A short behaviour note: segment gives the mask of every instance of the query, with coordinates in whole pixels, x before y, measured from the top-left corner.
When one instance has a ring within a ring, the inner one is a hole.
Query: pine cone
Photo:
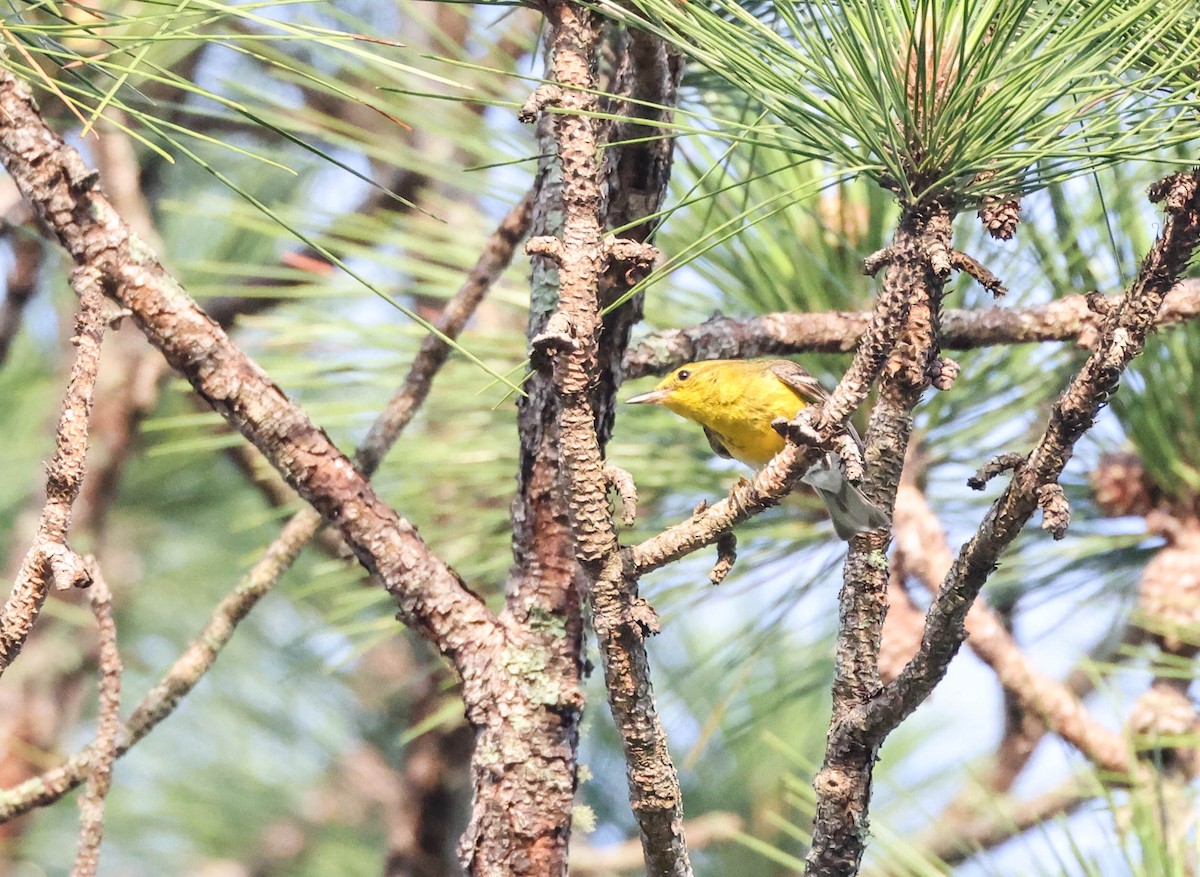
[[[1119,517],[1131,515],[1144,516],[1149,513],[1156,503],[1151,488],[1147,483],[1147,476],[1139,458],[1135,454],[1127,452],[1106,453],[1091,474],[1090,478],[1096,503],[1106,516]]]
[[[983,198],[982,205],[977,214],[991,237],[1001,240],[1009,240],[1014,236],[1020,219],[1020,198],[1005,198],[998,196],[988,195]]]

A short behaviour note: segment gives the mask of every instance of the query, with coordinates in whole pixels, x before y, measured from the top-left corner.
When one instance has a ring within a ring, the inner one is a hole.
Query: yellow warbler
[[[776,418],[791,419],[808,404],[824,401],[829,395],[822,385],[798,364],[787,360],[711,360],[687,364],[666,377],[651,391],[626,400],[630,403],[655,403],[701,425],[713,450],[720,456],[735,459],[752,466],[762,466],[784,447],[785,441],[771,425]],[[830,453],[802,478],[824,500],[836,531],[842,539],[887,525],[887,517],[845,477],[836,454]]]

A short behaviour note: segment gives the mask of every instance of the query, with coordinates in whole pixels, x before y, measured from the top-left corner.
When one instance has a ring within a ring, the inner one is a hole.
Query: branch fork
[[[58,590],[92,585],[92,577],[83,561],[67,543],[74,502],[78,496],[84,473],[95,385],[99,368],[100,348],[104,330],[103,301],[99,284],[91,272],[75,270],[70,279],[80,302],[72,342],[76,350],[55,435],[55,451],[47,466],[46,498],[35,537],[14,580],[12,589],[0,610],[0,675],[20,653],[39,615],[52,582]],[[64,173],[67,178],[75,178],[75,164],[68,163]],[[79,166],[82,161],[73,153]]]
[[[89,588],[93,583],[94,579],[88,563],[73,549],[64,542],[48,542],[39,548],[43,564],[49,568],[55,588],[59,590],[84,589]]]

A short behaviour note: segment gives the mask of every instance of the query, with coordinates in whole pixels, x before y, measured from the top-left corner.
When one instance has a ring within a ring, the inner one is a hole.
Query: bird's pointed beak
[[[664,389],[655,389],[648,392],[630,398],[625,400],[626,404],[634,404],[657,403],[661,402],[666,399],[668,395],[668,391]]]

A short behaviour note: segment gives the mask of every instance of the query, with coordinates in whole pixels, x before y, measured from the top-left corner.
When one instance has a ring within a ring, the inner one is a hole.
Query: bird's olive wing
[[[821,403],[829,398],[829,393],[820,382],[799,365],[789,360],[780,360],[771,364],[770,369],[773,374],[803,400],[808,403]]]
[[[731,460],[732,456],[717,434],[708,427],[704,425],[703,431],[713,451],[720,457]]]
[[[829,399],[830,394],[820,382],[799,365],[789,360],[780,360],[771,364],[772,373],[802,399],[808,403],[819,404]],[[847,423],[847,431],[861,451],[863,447],[862,441],[852,423]]]

